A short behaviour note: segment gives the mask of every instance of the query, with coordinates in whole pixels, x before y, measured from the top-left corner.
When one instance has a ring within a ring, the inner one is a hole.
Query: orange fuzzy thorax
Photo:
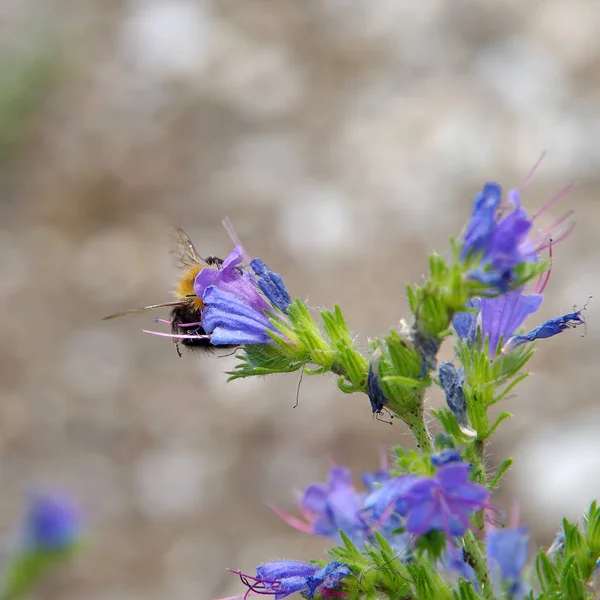
[[[177,282],[175,287],[174,294],[179,300],[190,303],[196,310],[200,310],[203,306],[203,301],[194,294],[194,283],[197,275],[202,269],[208,267],[201,265],[194,265],[187,268],[181,277]]]

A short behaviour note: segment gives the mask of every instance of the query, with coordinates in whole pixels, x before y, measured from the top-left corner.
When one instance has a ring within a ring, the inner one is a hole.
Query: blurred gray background
[[[373,421],[367,398],[339,393],[333,378],[304,378],[296,410],[297,375],[225,383],[234,358],[177,357],[171,341],[141,333],[154,326],[152,313],[103,323],[105,314],[168,300],[177,269],[168,248],[170,226],[184,226],[202,254],[226,255],[232,246],[220,222],[228,214],[251,255],[260,257],[284,276],[290,291],[317,308],[341,304],[361,347],[408,316],[404,284],[422,280],[429,251],[448,252],[447,237],[459,234],[468,217],[472,197],[488,179],[517,187],[545,149],[549,153],[522,197],[533,210],[566,185],[578,183],[547,219],[576,208],[576,233],[557,247],[546,303],[529,325],[568,311],[598,291],[600,153],[600,6],[592,0],[478,2],[431,0],[0,0],[0,478],[0,522],[6,534],[18,516],[26,490],[45,486],[67,488],[80,499],[88,516],[89,539],[78,559],[36,591],[36,598],[70,600],[208,600],[243,590],[227,567],[251,571],[263,560],[318,557],[329,544],[290,530],[266,507],[271,502],[293,513],[296,493],[312,481],[323,480],[333,460],[360,470],[375,470],[380,449],[411,442],[404,426]],[[536,373],[502,407],[516,417],[502,426],[488,455],[491,466],[512,454],[518,462],[495,499],[504,510],[518,504],[523,522],[532,524],[536,544],[549,544],[563,514],[576,519],[591,498],[600,496],[600,408],[597,402],[600,298],[589,305],[587,336],[577,329],[541,343],[531,365]],[[434,389],[427,406],[441,402]],[[452,358],[451,343],[441,357]]]

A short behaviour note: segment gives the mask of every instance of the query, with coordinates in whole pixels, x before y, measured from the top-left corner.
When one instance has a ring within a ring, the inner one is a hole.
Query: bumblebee
[[[175,286],[174,293],[177,301],[150,305],[117,313],[107,316],[102,320],[108,320],[127,315],[152,310],[163,307],[173,307],[170,315],[171,321],[163,321],[171,325],[171,337],[176,347],[177,353],[181,358],[180,344],[192,350],[202,350],[210,352],[216,347],[211,344],[210,338],[202,327],[201,322],[203,303],[202,299],[197,297],[194,292],[194,283],[197,275],[204,268],[208,267],[218,269],[223,265],[223,259],[214,256],[200,257],[189,237],[183,229],[175,228],[175,241],[182,273]],[[225,348],[231,348],[236,346],[218,346]]]

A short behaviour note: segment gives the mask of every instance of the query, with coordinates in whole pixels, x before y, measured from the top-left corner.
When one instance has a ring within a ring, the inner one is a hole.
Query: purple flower
[[[522,344],[558,335],[567,329],[573,328],[586,323],[581,313],[586,309],[586,304],[582,309],[549,320],[525,334],[515,334],[528,316],[536,312],[543,302],[543,286],[538,283],[534,292],[530,294],[523,294],[521,290],[513,290],[494,298],[482,298],[479,303],[480,307],[479,317],[481,326],[482,338],[488,338],[488,349],[490,357],[494,358],[500,350],[505,354]],[[476,337],[470,336],[467,332],[469,326],[465,325],[468,319],[472,319],[471,313],[462,312],[457,314],[454,321],[454,327],[459,337],[471,345],[476,342]],[[548,281],[546,277],[544,284]]]
[[[331,538],[337,541],[341,539],[339,533],[341,529],[356,545],[363,545],[369,532],[369,528],[361,513],[363,495],[356,490],[352,482],[352,475],[349,469],[341,466],[334,466],[330,471],[328,484],[315,483],[307,487],[300,500],[300,510],[305,520],[305,522],[288,515],[279,509],[275,509],[278,515],[295,528],[310,534]],[[375,483],[375,477],[370,482]]]
[[[372,514],[381,516],[391,510],[406,517],[405,530],[418,536],[434,530],[444,531],[449,537],[462,536],[470,526],[469,518],[472,513],[484,508],[489,495],[487,488],[469,480],[470,465],[460,462],[453,462],[437,469],[433,477],[424,477],[412,475],[405,475],[389,481],[367,499],[364,506],[371,509]]]
[[[209,334],[211,343],[217,345],[264,344],[273,341],[268,332],[277,333],[266,311],[275,312],[277,307],[281,310],[289,305],[289,298],[281,277],[272,271],[259,259],[252,260],[256,274],[241,267],[244,252],[241,246],[237,246],[227,257],[219,269],[205,268],[200,271],[195,280],[194,287],[195,294],[203,301],[201,324],[203,329]],[[261,295],[260,291],[271,300],[272,305]]]
[[[486,543],[487,554],[489,562],[493,585],[498,590],[506,588],[511,598],[523,598],[528,591],[521,581],[521,576],[527,557],[529,537],[527,527],[511,529],[494,529],[488,532]]]
[[[25,543],[28,548],[34,550],[57,551],[68,549],[79,540],[81,533],[81,515],[79,509],[69,496],[56,493],[34,493],[29,499],[24,524]]]
[[[331,592],[339,587],[340,582],[351,573],[350,567],[344,563],[333,561],[322,567],[297,561],[278,561],[261,565],[256,570],[256,578],[237,571],[232,571],[239,575],[243,583],[248,587],[248,592],[242,598],[247,598],[249,594],[274,596],[276,600],[280,600],[294,593],[301,592],[309,599],[313,598],[317,593],[324,597],[332,597],[343,598],[339,591]]]
[[[356,490],[353,484],[350,470],[341,466],[335,466],[330,471],[328,484],[315,483],[307,487],[300,500],[300,511],[305,520],[298,519],[275,507],[275,511],[286,523],[303,532],[330,538],[340,543],[340,530],[358,547],[363,547],[371,538],[373,531],[376,530],[385,537],[393,548],[404,551],[409,540],[407,536],[393,532],[401,525],[397,517],[390,510],[384,515],[374,514],[367,502],[372,502],[379,491],[385,487],[391,476],[385,467],[376,472],[363,474],[362,479],[367,490],[365,494]]]
[[[560,192],[530,218],[522,207],[518,190],[510,190],[507,204],[502,202],[502,188],[496,183],[491,182],[484,185],[482,192],[475,197],[472,214],[465,233],[461,253],[462,259],[480,256],[480,266],[469,273],[469,277],[485,284],[490,288],[504,292],[509,288],[514,278],[514,270],[520,263],[537,261],[537,255],[550,244],[550,238],[554,237],[554,244],[565,237],[570,231],[570,227],[562,227],[573,211],[568,212],[546,230],[534,236],[530,236],[535,219],[557,200],[563,196],[569,188]]]

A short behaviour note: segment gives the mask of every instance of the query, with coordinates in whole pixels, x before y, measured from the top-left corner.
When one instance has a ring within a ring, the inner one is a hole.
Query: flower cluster
[[[506,521],[493,502],[493,493],[513,461],[508,457],[495,467],[487,463],[487,444],[510,414],[491,410],[529,374],[525,367],[533,354],[532,343],[585,324],[584,307],[550,319],[528,331],[521,328],[541,307],[550,278],[554,249],[572,231],[569,209],[544,231],[537,231],[538,218],[564,197],[567,187],[534,213],[526,211],[521,201],[522,190],[512,190],[505,196],[499,183],[487,182],[475,197],[464,234],[447,258],[432,253],[429,262],[429,274],[421,284],[407,287],[412,323],[405,320],[381,339],[370,339],[368,357],[360,351],[339,307],[321,311],[321,325],[314,319],[306,302],[290,297],[280,275],[270,270],[260,258],[249,259],[239,242],[227,258],[185,275],[194,292],[179,295],[185,303],[190,294],[199,322],[180,325],[194,326],[213,346],[242,346],[232,378],[298,371],[311,375],[334,374],[342,392],[367,395],[374,416],[390,424],[396,417],[407,425],[419,450],[394,449],[394,463],[362,476],[362,490],[355,487],[350,469],[339,465],[331,467],[327,482],[310,484],[299,498],[299,518],[277,508],[273,509],[284,521],[301,532],[330,540],[329,558],[312,563],[284,560],[259,565],[254,576],[234,570],[246,587],[242,599],[264,594],[281,600],[295,593],[314,600],[326,598],[429,600],[433,598],[461,600],[592,598],[593,582],[600,565],[600,508],[593,502],[581,523],[572,524],[565,520],[559,541],[547,552],[539,551],[534,569],[526,567],[530,535],[525,527],[501,525]],[[445,394],[447,408],[426,410],[427,390],[436,382]],[[438,365],[438,354],[443,341],[455,333],[455,357]],[[44,528],[49,539],[70,539],[69,528]],[[434,439],[430,415],[440,432]]]

